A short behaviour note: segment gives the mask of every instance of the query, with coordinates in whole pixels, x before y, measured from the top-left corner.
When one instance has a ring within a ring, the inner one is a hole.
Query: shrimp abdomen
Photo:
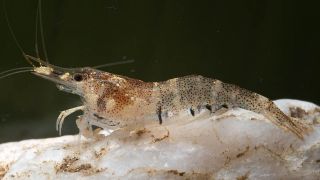
[[[222,83],[221,86],[222,87],[217,97],[219,104],[226,104],[233,107],[238,107],[252,111],[263,115],[269,119],[273,123],[283,129],[288,130],[295,134],[295,135],[301,139],[303,139],[303,136],[313,129],[309,125],[302,121],[288,116],[281,111],[271,100],[263,96],[245,89],[239,87],[235,85],[224,83]]]

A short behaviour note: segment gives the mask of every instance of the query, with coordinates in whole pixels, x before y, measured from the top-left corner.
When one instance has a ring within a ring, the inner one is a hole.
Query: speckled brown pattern
[[[122,127],[141,124],[145,121],[156,120],[161,124],[163,120],[170,121],[170,117],[178,115],[182,111],[188,110],[192,116],[196,116],[201,109],[207,109],[214,112],[222,108],[230,108],[237,107],[253,111],[264,115],[272,122],[276,125],[284,129],[289,130],[295,134],[300,138],[311,129],[304,122],[291,118],[286,115],[271,101],[267,98],[258,94],[231,84],[224,83],[218,80],[196,75],[192,75],[168,80],[161,82],[146,82],[89,68],[75,69],[59,69],[60,76],[51,68],[43,68],[40,70],[35,69],[35,74],[60,84],[62,90],[75,93],[81,96],[84,102],[84,112],[83,119],[90,124],[109,128],[112,126]],[[67,72],[60,72],[63,70]]]

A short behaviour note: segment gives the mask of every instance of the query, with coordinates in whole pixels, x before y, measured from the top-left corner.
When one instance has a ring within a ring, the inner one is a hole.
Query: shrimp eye
[[[74,80],[79,82],[83,80],[83,75],[79,74],[75,74],[73,77]]]

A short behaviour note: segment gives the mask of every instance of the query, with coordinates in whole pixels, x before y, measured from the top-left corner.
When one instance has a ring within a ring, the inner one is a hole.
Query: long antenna
[[[134,59],[130,59],[132,60],[126,60],[115,62],[108,63],[95,66],[91,67],[93,68],[97,68],[95,69],[111,66],[123,64],[127,64],[135,62],[134,61]]]
[[[12,76],[13,75],[22,73],[27,72],[31,72],[32,70],[32,69],[30,66],[31,69],[26,69],[18,71],[13,72],[3,75],[0,76],[0,79],[2,79],[6,77]]]
[[[15,71],[24,70],[28,69],[32,69],[32,67],[17,67],[19,68],[15,68],[0,72],[0,76],[1,75],[14,72]]]
[[[30,65],[34,66],[31,61],[27,58],[27,56],[22,47],[18,41],[16,37],[9,21],[9,20],[6,8],[4,7],[6,7],[6,3],[5,0],[3,0],[3,8],[4,14],[9,30],[12,37],[14,41],[19,49],[23,56],[27,61]]]
[[[45,44],[45,40],[43,30],[42,15],[42,9],[41,0],[37,1],[39,2],[38,4],[39,20],[41,39],[43,49],[45,58],[45,59],[49,64],[49,61],[47,51]]]
[[[40,58],[39,50],[38,45],[38,25],[39,11],[39,2],[37,5],[37,9],[35,23],[35,50],[37,58]]]

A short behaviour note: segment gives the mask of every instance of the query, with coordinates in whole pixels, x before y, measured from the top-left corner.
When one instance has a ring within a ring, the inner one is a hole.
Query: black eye
[[[83,80],[83,75],[79,74],[75,74],[73,78],[75,81],[79,81],[78,82]]]

